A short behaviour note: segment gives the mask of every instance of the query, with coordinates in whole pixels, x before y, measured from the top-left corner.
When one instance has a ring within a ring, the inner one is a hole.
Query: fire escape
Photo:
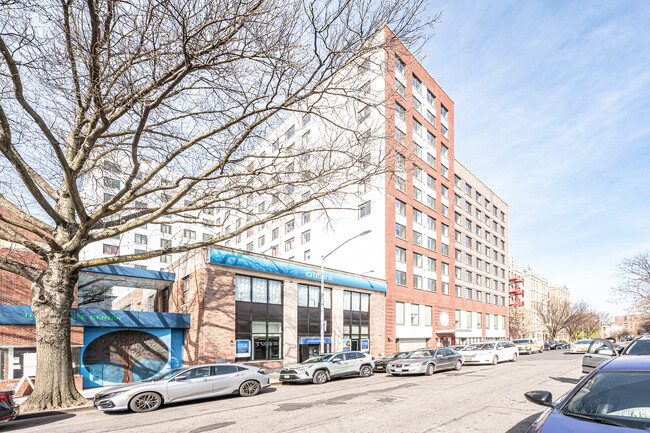
[[[512,306],[519,307],[524,306],[524,302],[522,298],[524,294],[524,291],[522,287],[523,283],[523,278],[519,276],[514,277],[509,279],[510,285],[510,292],[509,290],[510,297],[510,301],[509,305]]]

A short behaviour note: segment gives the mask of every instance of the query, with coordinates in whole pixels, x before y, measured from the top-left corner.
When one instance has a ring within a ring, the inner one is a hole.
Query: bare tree
[[[508,323],[509,327],[509,339],[516,339],[528,337],[531,333],[531,327],[529,315],[523,306],[509,306],[509,313]]]
[[[397,38],[411,45],[421,40],[424,30],[438,18],[420,19],[425,3],[421,0],[331,2],[308,0],[271,1],[259,0],[172,0],[123,2],[112,0],[7,1],[0,12],[0,173],[0,206],[8,211],[0,215],[0,239],[30,251],[40,262],[35,266],[7,255],[0,258],[0,270],[20,275],[32,281],[32,310],[36,319],[37,368],[36,387],[23,409],[39,410],[79,404],[85,401],[74,387],[70,351],[70,308],[81,269],[104,264],[117,264],[186,251],[221,242],[251,228],[299,211],[336,207],[344,194],[387,168],[391,158],[373,151],[374,130],[362,122],[383,100],[385,92],[371,92],[358,75],[371,59],[383,59],[386,50],[397,48]],[[173,247],[162,247],[141,253],[81,259],[82,248],[154,223],[173,224],[211,208],[222,214],[221,225],[225,229],[237,217],[246,222],[211,239]],[[284,138],[270,143],[269,134],[288,117],[312,115],[327,132],[318,142],[306,140],[289,143],[290,129]],[[114,191],[101,197],[91,193],[107,181]],[[264,210],[250,204],[249,196],[270,203]],[[306,191],[297,200],[295,191]]]
[[[569,317],[565,324],[564,329],[566,329],[570,337],[571,338],[575,338],[578,334],[580,332],[584,330],[586,317],[590,309],[589,304],[584,301],[580,301],[571,304]]]
[[[630,259],[623,260],[618,266],[617,271],[617,275],[620,281],[618,287],[614,288],[614,293],[623,298],[627,301],[631,301],[633,305],[633,310],[640,312],[642,314],[650,314],[650,251],[645,251]]]
[[[535,309],[540,321],[547,331],[550,340],[555,340],[558,333],[559,333],[566,327],[567,323],[571,318],[571,308],[569,300],[563,300],[556,297],[551,297],[547,304],[540,303],[535,306]]]

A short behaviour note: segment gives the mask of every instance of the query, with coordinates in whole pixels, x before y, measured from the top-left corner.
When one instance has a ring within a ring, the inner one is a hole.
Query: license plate
[[[383,366],[377,366],[376,369],[383,369]]]
[[[473,359],[471,358],[465,358],[465,361],[470,361]]]
[[[289,375],[283,375],[282,378],[287,379],[291,378],[290,377]]]

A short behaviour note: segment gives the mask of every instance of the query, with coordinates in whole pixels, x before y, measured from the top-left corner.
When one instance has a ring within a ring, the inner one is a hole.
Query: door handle
[[[203,379],[204,382],[206,382],[210,379],[204,378],[206,379]]]
[[[592,356],[587,354],[586,356],[585,354],[585,358],[592,358]]]

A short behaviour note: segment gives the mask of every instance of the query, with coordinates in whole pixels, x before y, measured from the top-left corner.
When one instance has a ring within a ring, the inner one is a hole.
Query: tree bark
[[[23,412],[40,411],[86,404],[87,400],[76,390],[71,362],[71,309],[74,298],[74,288],[78,279],[78,273],[71,270],[71,266],[76,260],[71,257],[56,257],[50,260],[41,280],[32,284],[34,293],[32,308],[36,323],[37,366],[35,388],[31,395],[21,408]]]

